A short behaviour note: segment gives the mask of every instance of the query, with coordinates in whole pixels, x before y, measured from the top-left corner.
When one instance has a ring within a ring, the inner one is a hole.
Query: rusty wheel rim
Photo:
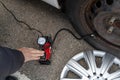
[[[86,23],[89,28],[93,31],[96,32],[98,37],[104,41],[114,46],[119,47],[120,47],[120,0],[92,0],[88,2],[90,3],[86,5],[84,13]],[[82,20],[83,24],[85,24],[84,22],[83,22]],[[85,25],[83,25],[85,26],[87,25]]]

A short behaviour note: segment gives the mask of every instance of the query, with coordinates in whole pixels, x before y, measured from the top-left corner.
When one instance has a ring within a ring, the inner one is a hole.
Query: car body
[[[58,2],[58,0],[42,0],[45,2],[59,9],[61,8]]]

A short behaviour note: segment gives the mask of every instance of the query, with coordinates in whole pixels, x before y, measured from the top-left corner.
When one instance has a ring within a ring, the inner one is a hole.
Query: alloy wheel
[[[114,56],[106,52],[98,51],[94,50],[96,51],[88,51],[80,53],[76,55],[68,61],[68,62],[65,66],[61,74],[60,79],[61,80],[120,80],[120,60]]]

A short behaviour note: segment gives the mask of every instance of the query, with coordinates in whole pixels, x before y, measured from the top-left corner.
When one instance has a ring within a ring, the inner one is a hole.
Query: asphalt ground
[[[45,35],[50,35],[53,37],[58,30],[62,28],[67,28],[71,30],[77,35],[71,24],[67,18],[65,14],[53,7],[45,3],[40,0],[1,0],[16,16],[19,20],[25,21],[27,23],[32,27],[33,27],[38,30],[39,30]],[[61,32],[57,38],[53,47],[53,52],[51,60],[51,65],[41,65],[37,62],[39,61],[32,61],[24,64],[22,68],[21,67],[20,72],[26,75],[32,80],[59,80],[60,74],[67,61],[76,54],[80,52],[88,50],[90,50],[94,49],[83,40],[79,41],[75,39],[72,35],[67,32]],[[18,23],[13,17],[12,15],[7,12],[1,4],[0,5],[0,45],[11,48],[16,49],[23,47],[30,47],[38,49],[39,48],[37,44],[37,37],[38,33],[34,31],[35,32],[30,31],[26,26],[26,25]]]

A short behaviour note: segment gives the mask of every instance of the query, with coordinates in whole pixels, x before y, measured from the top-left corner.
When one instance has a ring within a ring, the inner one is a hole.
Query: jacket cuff
[[[18,50],[6,48],[7,54],[9,54],[11,59],[12,64],[11,68],[10,73],[11,74],[15,72],[21,68],[24,63],[25,59],[22,53],[23,52],[18,51]]]

